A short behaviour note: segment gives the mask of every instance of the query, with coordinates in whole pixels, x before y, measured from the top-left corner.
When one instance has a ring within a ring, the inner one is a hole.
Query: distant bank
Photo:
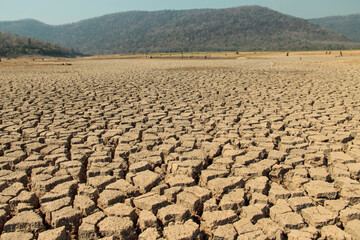
[[[283,51],[353,49],[360,49],[360,44],[334,31],[319,26],[307,20],[285,15],[267,8],[256,6],[241,7],[224,9],[174,10],[156,11],[152,12],[142,11],[135,11],[112,14],[85,20],[71,24],[52,26],[33,20],[27,20],[0,22],[0,31],[5,31],[24,36],[37,38],[71,48],[79,52],[92,55],[149,53],[160,52],[229,51]]]

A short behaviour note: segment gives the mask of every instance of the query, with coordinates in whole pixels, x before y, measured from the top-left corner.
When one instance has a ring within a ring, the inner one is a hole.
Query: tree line
[[[4,32],[0,32],[0,56],[5,57],[15,57],[23,55],[41,55],[59,57],[72,57],[77,55],[78,53],[74,50],[70,48],[67,48],[47,42],[41,41],[37,39],[24,37]]]

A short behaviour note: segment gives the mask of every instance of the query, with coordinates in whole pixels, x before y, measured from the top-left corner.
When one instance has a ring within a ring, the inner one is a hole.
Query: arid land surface
[[[220,54],[206,59],[166,59],[156,56],[152,58],[122,59],[93,58],[73,60],[3,60],[0,64],[0,223],[1,239],[97,239],[105,237],[114,239],[360,239],[360,51],[343,52],[343,57],[338,57],[339,52],[290,53],[288,58],[285,53],[234,55],[228,57]]]

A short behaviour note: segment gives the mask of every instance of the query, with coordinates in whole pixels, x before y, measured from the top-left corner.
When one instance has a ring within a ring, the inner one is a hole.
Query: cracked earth
[[[336,58],[332,56],[313,55],[301,57],[268,57],[248,59],[206,60],[147,59],[77,60],[68,65],[53,63],[39,63],[0,65],[0,223],[1,239],[166,239],[170,240],[215,239],[360,239],[360,90],[359,57]]]

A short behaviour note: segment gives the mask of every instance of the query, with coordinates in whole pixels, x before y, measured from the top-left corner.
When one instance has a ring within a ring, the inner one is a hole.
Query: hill
[[[37,38],[77,49],[83,53],[90,54],[146,53],[157,52],[222,51],[259,51],[282,50],[286,51],[295,50],[338,49],[360,48],[360,44],[354,44],[347,38],[333,31],[322,28],[306,20],[285,15],[267,8],[256,6],[247,6],[225,9],[172,10],[148,12],[144,11],[135,11],[112,14],[85,20],[71,24],[56,26],[47,25],[33,20],[26,20],[11,22],[0,22],[0,30],[5,30],[18,34]]]
[[[334,16],[322,18],[312,19],[310,19],[310,21],[321,26],[326,28],[331,29],[345,36],[354,41],[359,42],[360,42],[360,14],[351,14],[353,15],[341,16]]]
[[[0,32],[0,57],[15,57],[25,55],[41,55],[59,57],[73,57],[78,54],[74,50],[49,43],[32,38],[24,37],[4,32]]]

